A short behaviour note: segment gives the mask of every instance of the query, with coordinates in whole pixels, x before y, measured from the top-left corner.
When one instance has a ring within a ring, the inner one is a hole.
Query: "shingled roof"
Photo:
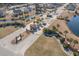
[[[67,5],[66,8],[67,9],[71,11],[74,11],[76,8],[76,4],[73,4],[71,3]]]

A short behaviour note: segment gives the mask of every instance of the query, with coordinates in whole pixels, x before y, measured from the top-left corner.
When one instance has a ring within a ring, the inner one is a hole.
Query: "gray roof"
[[[69,4],[65,7],[69,10],[74,11],[76,7],[76,5],[71,3]]]
[[[0,12],[0,17],[4,16],[4,13],[1,9]]]
[[[22,11],[18,9],[14,10],[13,9],[14,14],[20,14]]]
[[[62,4],[58,3],[47,3],[46,5],[47,6],[45,7],[49,9],[50,7],[50,9],[59,7],[63,5],[63,2]]]
[[[3,14],[3,11],[0,10],[0,14]]]
[[[19,9],[21,9],[21,11],[25,12],[29,12],[29,9],[27,7],[23,7]]]

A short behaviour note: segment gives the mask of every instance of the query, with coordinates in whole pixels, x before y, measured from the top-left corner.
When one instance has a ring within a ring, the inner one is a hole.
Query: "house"
[[[76,4],[73,4],[71,3],[67,5],[66,8],[66,9],[71,11],[75,11],[76,7]]]
[[[45,4],[35,4],[36,8],[36,14],[41,14],[45,12],[45,7],[44,9]]]
[[[26,13],[30,11],[29,10],[27,7],[23,7],[19,9],[21,10],[21,11]]]
[[[5,16],[5,12],[1,10],[0,11],[0,17],[4,17]]]
[[[27,7],[30,13],[32,10],[32,6],[29,6]]]
[[[15,9],[14,11],[13,9],[13,15],[16,16],[23,14],[21,13],[23,12],[19,9]]]
[[[13,10],[21,8],[18,6],[12,6],[8,8],[10,9],[8,10]]]
[[[46,6],[46,8],[50,9],[59,7],[63,4],[53,3],[47,3]]]

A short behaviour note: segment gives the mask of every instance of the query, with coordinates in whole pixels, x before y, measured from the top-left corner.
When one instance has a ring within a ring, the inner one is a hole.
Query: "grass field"
[[[4,28],[0,28],[0,38],[2,38],[11,33],[17,30],[18,29],[12,26],[11,26]]]
[[[6,18],[0,18],[0,20],[4,20]]]
[[[60,46],[56,40],[52,38],[48,37],[46,37],[43,35],[41,35],[35,43],[25,52],[25,55],[38,56],[66,56],[66,54],[61,50]]]
[[[0,28],[0,33],[3,29],[4,28]]]

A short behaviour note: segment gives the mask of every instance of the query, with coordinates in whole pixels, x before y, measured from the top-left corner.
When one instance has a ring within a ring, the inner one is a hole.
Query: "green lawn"
[[[0,18],[0,20],[4,20],[6,18]]]
[[[0,31],[4,30],[2,29],[4,28],[0,28]]]

